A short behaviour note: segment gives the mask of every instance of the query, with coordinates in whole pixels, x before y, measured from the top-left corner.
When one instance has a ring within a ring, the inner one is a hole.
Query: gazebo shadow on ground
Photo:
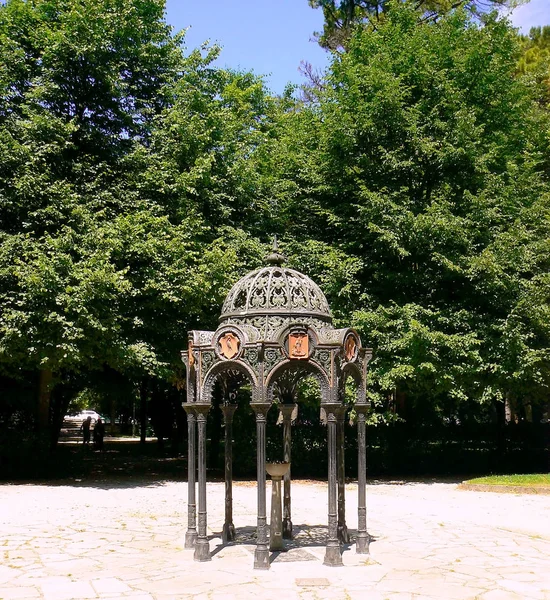
[[[284,551],[270,551],[270,563],[274,562],[313,561],[319,560],[319,556],[314,555],[307,551],[308,548],[315,548],[322,552],[326,547],[328,532],[328,525],[314,525],[300,524],[293,526],[293,538],[283,540]],[[226,548],[234,546],[241,546],[246,547],[253,553],[257,540],[255,526],[235,527],[235,539],[231,541],[218,543],[211,551],[212,557]],[[350,542],[341,544],[341,553],[348,551],[355,545],[357,530],[349,529]],[[222,536],[221,530],[210,535],[208,540],[219,540]],[[377,541],[374,537],[369,535],[370,543]]]

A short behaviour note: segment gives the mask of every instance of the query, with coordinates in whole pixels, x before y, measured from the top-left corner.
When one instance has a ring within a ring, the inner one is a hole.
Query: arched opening
[[[277,405],[276,422],[279,427],[270,427],[268,421],[267,450],[268,458],[282,456],[276,460],[287,460],[292,456],[292,473],[296,476],[325,477],[327,472],[326,431],[326,422],[323,422],[323,395],[327,396],[328,380],[325,374],[314,363],[293,361],[283,364],[270,375],[267,385],[267,398]],[[291,447],[281,456],[281,448],[285,441]],[[290,424],[292,424],[292,436],[290,436]]]
[[[254,461],[254,447],[251,442],[250,432],[254,427],[254,413],[250,406],[253,395],[253,383],[244,371],[233,369],[225,369],[219,371],[213,383],[207,425],[207,461],[208,467],[212,472],[222,475],[224,470],[224,450],[227,444],[224,433],[227,428],[230,407],[232,420],[233,472],[237,475],[249,475],[253,473]]]

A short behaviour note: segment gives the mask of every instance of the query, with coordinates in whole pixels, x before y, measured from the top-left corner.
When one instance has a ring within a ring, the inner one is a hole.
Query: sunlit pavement
[[[369,532],[373,538],[370,557],[356,554],[353,544],[343,550],[343,567],[323,566],[327,513],[327,484],[306,482],[292,483],[293,524],[297,535],[288,552],[273,555],[270,571],[253,570],[254,530],[256,519],[256,483],[234,483],[234,518],[238,542],[224,548],[219,537],[224,518],[223,483],[208,483],[208,501],[211,562],[194,563],[192,551],[183,549],[187,520],[187,483],[128,480],[99,482],[75,481],[65,485],[0,485],[0,599],[41,598],[54,600],[100,598],[227,600],[269,599],[431,599],[550,600],[550,496],[483,493],[459,490],[454,483],[370,484],[367,491]],[[357,526],[355,485],[347,485],[347,525],[352,531]]]

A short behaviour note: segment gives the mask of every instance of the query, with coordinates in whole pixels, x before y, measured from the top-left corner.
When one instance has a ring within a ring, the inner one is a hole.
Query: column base
[[[195,531],[187,531],[185,535],[185,543],[184,547],[187,549],[190,549],[195,547],[198,536],[196,529]]]
[[[270,552],[277,551],[284,551],[283,539],[282,536],[276,536],[276,535],[272,537],[270,535],[270,541],[269,550]]]
[[[270,569],[269,552],[267,548],[260,548],[256,547],[254,555],[254,569],[266,570]]]
[[[327,566],[343,566],[343,563],[342,559],[339,545],[327,545],[325,555],[324,562],[323,564]]]
[[[287,518],[283,520],[282,531],[282,535],[283,539],[292,539],[292,533],[293,525],[291,520]]]
[[[347,544],[350,542],[350,538],[349,533],[347,527],[348,526],[344,523],[343,525],[338,525],[337,534],[338,540],[342,543]]]
[[[356,540],[356,554],[369,554],[369,545],[370,541],[369,538],[368,533],[359,533]]]
[[[195,561],[202,562],[210,561],[211,559],[208,540],[204,539],[197,539],[195,546],[194,559]]]
[[[222,541],[225,543],[234,541],[236,536],[234,524],[232,523],[224,523],[224,525],[222,531]]]

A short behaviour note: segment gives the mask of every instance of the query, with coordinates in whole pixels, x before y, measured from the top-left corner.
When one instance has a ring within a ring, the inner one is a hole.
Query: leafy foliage
[[[10,0],[0,7],[0,51],[2,99],[0,109],[0,307],[0,372],[13,377],[37,370],[52,372],[57,386],[71,373],[79,375],[82,387],[90,387],[90,373],[101,379],[110,368],[136,382],[144,378],[172,380],[189,328],[213,323],[225,289],[240,273],[254,243],[237,230],[241,213],[247,211],[252,222],[256,218],[252,176],[245,160],[264,134],[270,102],[259,80],[249,75],[212,69],[209,65],[218,52],[216,48],[196,50],[185,56],[182,35],[173,35],[163,19],[164,2],[157,0],[92,0],[84,2]]]
[[[375,28],[384,17],[392,1],[388,0],[308,0],[311,7],[321,9],[325,20],[323,32],[316,34],[319,44],[326,49],[333,50],[346,49],[355,26],[366,24]],[[491,10],[501,7],[513,7],[521,4],[526,0],[415,0],[408,4],[416,9],[418,22],[434,21],[452,11],[462,8],[477,16],[481,16]]]
[[[437,21],[419,25],[416,10],[393,2],[376,28],[357,28],[346,51],[335,57],[324,88],[315,102],[290,115],[279,146],[275,151],[273,165],[282,165],[276,198],[282,226],[291,238],[313,238],[303,246],[312,258],[315,244],[324,246],[323,265],[349,266],[339,293],[330,297],[339,317],[356,310],[354,322],[375,352],[372,368],[373,398],[385,407],[400,393],[407,394],[408,403],[428,403],[434,410],[456,411],[460,402],[502,400],[506,394],[543,402],[549,386],[548,330],[540,318],[547,311],[545,274],[549,268],[548,114],[537,105],[531,86],[515,75],[521,44],[505,21],[488,16],[483,27],[459,10]]]
[[[523,40],[495,14],[472,18],[484,5],[465,1],[462,11],[445,3],[312,2],[335,15],[334,30],[348,10],[343,53],[336,53],[323,84],[305,105],[293,97],[290,87],[281,97],[271,97],[258,77],[211,66],[220,49],[206,46],[187,53],[182,34],[174,35],[163,19],[163,0],[9,0],[0,7],[0,376],[10,398],[1,405],[0,420],[29,427],[33,408],[28,384],[18,408],[11,382],[47,380],[53,374],[51,423],[59,422],[64,407],[83,390],[115,403],[118,396],[154,397],[156,423],[164,423],[159,406],[177,406],[183,378],[179,355],[190,329],[214,328],[226,290],[245,272],[261,264],[267,234],[278,233],[291,264],[318,281],[327,295],[338,325],[353,322],[366,344],[375,347],[369,391],[379,414],[395,420],[396,405],[411,407],[406,419],[443,422],[464,417],[465,409],[487,419],[486,405],[508,399],[535,405],[547,399],[550,377],[550,258],[549,119],[545,98],[545,29]]]
[[[519,72],[530,77],[543,105],[547,107],[550,103],[550,26],[547,25],[542,27],[532,27],[528,36],[523,37],[523,52],[519,62]]]

